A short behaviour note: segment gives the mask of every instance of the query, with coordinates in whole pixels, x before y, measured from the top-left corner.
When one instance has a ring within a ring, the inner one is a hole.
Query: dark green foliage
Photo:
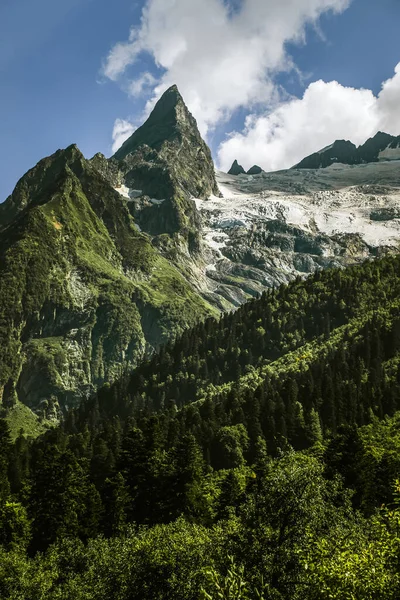
[[[9,473],[11,465],[12,448],[10,432],[7,424],[4,419],[0,419],[0,502],[7,500],[10,494],[10,490]]]
[[[8,501],[0,502],[0,546],[8,550],[25,550],[29,543],[31,534],[30,524],[25,507],[20,503]]]
[[[400,285],[400,257],[390,257],[344,271],[325,272],[271,292],[217,321],[210,319],[164,347],[132,374],[101,390],[97,396],[69,413],[61,426],[29,442],[21,435],[12,445],[6,425],[0,421],[0,480],[3,498],[0,508],[0,596],[6,600],[21,598],[95,600],[111,597],[121,600],[198,600],[202,598],[297,600],[397,599],[400,582],[398,557],[400,549],[400,470],[399,403],[400,327],[398,313]]]
[[[60,537],[75,537],[79,535],[84,540],[97,534],[102,508],[100,496],[94,485],[89,480],[88,473],[84,466],[85,462],[83,457],[79,463],[71,450],[62,450],[62,445],[48,443],[42,448],[37,449],[32,461],[31,478],[31,488],[28,500],[28,510],[33,521],[32,530],[33,535],[32,550],[42,550]]]
[[[297,449],[304,448],[326,436],[333,435],[341,425],[366,424],[373,413],[380,418],[386,414],[392,414],[399,406],[398,374],[400,361],[398,302],[400,295],[400,261],[398,257],[389,257],[378,261],[342,271],[336,270],[319,273],[313,277],[267,293],[217,321],[209,320],[186,333],[172,345],[165,346],[117,389],[118,403],[111,401],[114,390],[103,390],[98,397],[104,416],[117,412],[125,418],[140,411],[168,411],[172,405],[183,409],[177,418],[187,424],[208,455],[213,466],[222,466],[223,452],[218,446],[219,428],[244,424],[250,439],[246,457],[251,457],[258,435],[265,438],[272,453],[287,440]]]

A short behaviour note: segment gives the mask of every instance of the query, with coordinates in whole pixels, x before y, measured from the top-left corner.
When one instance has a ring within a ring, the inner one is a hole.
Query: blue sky
[[[399,25],[400,21],[400,0],[353,0],[346,9],[342,5],[336,15],[321,9],[317,24],[304,19],[300,25],[307,32],[302,43],[291,43],[294,31],[282,33],[283,47],[297,69],[288,70],[287,61],[265,59],[268,76],[258,91],[253,81],[247,83],[245,66],[238,64],[237,77],[250,87],[245,101],[229,102],[218,87],[218,70],[212,88],[208,91],[207,68],[205,78],[191,78],[189,47],[176,59],[169,54],[175,38],[164,40],[164,47],[157,47],[157,27],[169,25],[155,0],[149,0],[146,6],[153,5],[147,15],[149,34],[138,50],[133,65],[128,61],[115,77],[107,77],[107,57],[116,44],[128,44],[130,27],[139,27],[144,3],[125,0],[65,0],[61,3],[51,0],[3,0],[0,9],[0,74],[1,80],[0,111],[0,202],[10,193],[19,177],[43,157],[74,142],[88,158],[98,151],[111,155],[112,135],[116,118],[139,124],[148,101],[147,110],[162,89],[176,78],[204,132],[218,162],[225,165],[236,155],[244,162],[257,162],[273,168],[287,166],[304,148],[304,153],[334,134],[336,127],[324,125],[329,120],[324,113],[315,118],[321,135],[314,137],[311,107],[315,97],[322,98],[318,105],[327,103],[340,121],[344,105],[352,104],[357,117],[350,112],[338,126],[337,131],[358,142],[382,123],[394,133],[400,121],[396,118],[393,99],[400,88],[394,78],[394,68],[400,61]],[[127,88],[145,72],[155,79],[138,95],[127,94]],[[379,106],[374,104],[383,81],[394,80]],[[304,121],[304,135],[308,141],[303,144],[300,131],[294,129],[293,120],[299,113]],[[191,16],[186,14],[176,33],[176,39],[185,39],[185,27]],[[193,18],[204,30],[202,38],[207,47],[207,21],[202,22],[194,13]],[[248,35],[260,41],[262,34],[250,26]],[[232,52],[232,29],[226,36],[227,51]],[[223,0],[206,0],[217,9]],[[370,90],[369,96],[356,93],[359,88]],[[271,47],[265,47],[264,55],[276,51]],[[222,98],[216,103],[209,99],[220,94]],[[202,72],[201,62],[195,62],[198,73]],[[292,149],[290,135],[299,147]],[[326,86],[331,81],[338,81],[339,86]],[[222,69],[227,55],[220,55]],[[305,102],[296,103],[308,91]],[[318,80],[323,80],[319,87],[311,85]],[[264,0],[264,4],[274,4],[274,0]],[[189,67],[185,66],[185,51]]]

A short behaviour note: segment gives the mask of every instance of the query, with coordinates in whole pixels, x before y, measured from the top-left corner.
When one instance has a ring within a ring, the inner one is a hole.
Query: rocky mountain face
[[[235,160],[232,165],[229,171],[228,172],[229,175],[235,175],[246,174],[246,172],[242,166],[243,165],[239,165],[237,160]],[[261,167],[258,166],[258,165],[254,165],[247,171],[247,175],[257,175],[261,173],[262,171]]]
[[[305,277],[319,269],[346,266],[389,252],[398,250],[400,235],[400,161],[349,166],[336,164],[324,169],[309,170],[301,169],[259,174],[254,176],[245,175],[233,176],[218,172],[217,178],[222,197],[196,201],[203,223],[204,256],[208,254],[206,269],[208,289],[218,308],[231,309],[259,293],[265,288],[287,283],[297,277]]]
[[[261,167],[260,167],[257,165],[253,165],[247,172],[248,175],[257,175],[261,173],[262,171]]]
[[[237,175],[244,174],[246,173],[242,165],[238,164],[238,161],[236,160],[235,159],[231,167],[228,172],[229,175]]]
[[[112,382],[126,370],[132,369],[147,353],[197,321],[233,309],[266,289],[325,268],[352,264],[397,248],[400,235],[400,167],[394,140],[382,150],[388,138],[368,141],[363,156],[378,156],[379,162],[337,164],[335,154],[350,161],[355,151],[349,143],[337,143],[325,151],[334,163],[322,170],[301,168],[267,174],[255,165],[247,175],[236,162],[234,175],[215,172],[211,154],[175,85],[166,91],[143,126],[138,129],[109,160],[99,153],[87,161],[75,145],[42,160],[18,182],[12,195],[0,207],[0,400],[5,408],[23,404],[43,418],[57,420],[62,409],[78,402],[104,383]]]
[[[198,235],[198,225],[195,208],[192,197],[203,198],[218,192],[210,150],[200,136],[195,119],[188,110],[176,86],[173,86],[161,97],[147,121],[130,137],[114,155],[113,160],[118,162],[118,167],[123,176],[126,186],[133,190],[133,196],[139,195],[146,200],[134,205],[134,216],[137,223],[143,230],[153,235],[178,233],[187,237],[191,245],[191,250],[195,248]]]
[[[395,137],[385,133],[379,132],[374,137],[369,139],[361,146],[357,147],[349,141],[341,140],[337,140],[331,145],[305,158],[293,168],[298,169],[311,169],[324,168],[336,163],[352,165],[391,160],[400,160],[400,136]]]
[[[61,408],[75,403],[101,385],[120,376],[123,370],[133,368],[145,353],[201,319],[217,313],[188,280],[182,260],[180,270],[164,256],[174,249],[174,256],[198,254],[198,215],[191,193],[203,198],[217,189],[210,152],[200,137],[195,121],[186,108],[176,88],[171,88],[160,101],[146,124],[132,136],[117,155],[108,161],[99,153],[89,162],[74,145],[42,160],[19,181],[13,193],[0,207],[0,401],[9,407],[20,401],[47,418],[57,418]],[[141,188],[140,205],[133,207],[125,183]],[[164,128],[157,140],[157,122]]]

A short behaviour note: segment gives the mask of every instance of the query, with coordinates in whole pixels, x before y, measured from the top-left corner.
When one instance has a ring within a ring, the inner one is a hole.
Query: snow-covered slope
[[[283,171],[252,176],[245,175],[233,176],[218,172],[217,179],[222,197],[213,196],[206,200],[194,200],[202,218],[205,267],[201,278],[204,294],[222,308],[234,307],[265,288],[287,282],[299,275],[303,277],[317,269],[351,264],[397,248],[400,240],[400,161],[393,161],[350,166],[336,163],[325,169],[313,170],[304,169]]]
[[[400,147],[396,147],[394,148],[388,147],[380,152],[378,156],[379,161],[380,160],[400,160]]]

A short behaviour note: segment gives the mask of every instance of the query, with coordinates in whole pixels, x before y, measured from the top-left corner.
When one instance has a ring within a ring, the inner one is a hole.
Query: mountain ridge
[[[396,137],[380,131],[377,134],[358,147],[348,140],[337,140],[329,146],[304,158],[292,168],[295,169],[310,169],[325,168],[335,163],[354,165],[380,161],[380,156],[386,152],[386,159],[390,161],[390,155],[397,157],[392,160],[400,158],[400,135]],[[390,153],[390,149],[394,151],[399,149],[399,151]]]
[[[210,150],[202,139],[198,129],[196,120],[187,108],[176,85],[172,85],[160,98],[145,123],[130,136],[112,158],[119,161],[124,161],[133,156],[142,148],[145,155],[150,153],[152,160],[169,161],[171,155],[174,154],[174,163],[170,165],[174,191],[199,197],[205,197],[213,193],[217,194],[218,190],[214,174],[214,167]],[[189,159],[193,164],[190,168],[190,176],[186,173],[181,154],[185,160]],[[182,172],[186,175],[182,179]],[[149,152],[148,147],[154,152]]]

